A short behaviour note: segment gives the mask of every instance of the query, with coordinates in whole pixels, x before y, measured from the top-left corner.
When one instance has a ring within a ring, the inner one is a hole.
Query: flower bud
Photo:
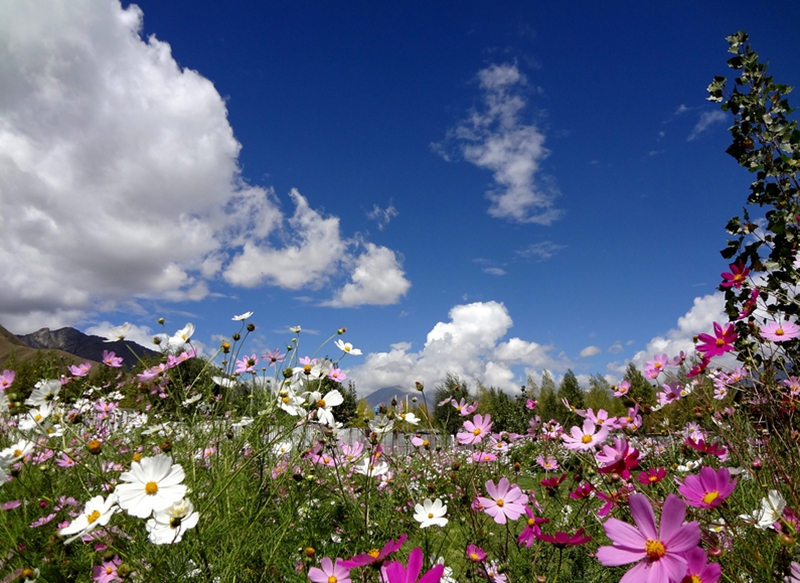
[[[235,341],[239,341],[241,339],[241,335],[239,333],[235,333],[232,335],[232,339]]]
[[[165,319],[163,317],[159,317],[157,321],[157,322],[159,325],[163,325],[165,323]]]
[[[246,327],[246,328],[248,331],[249,332],[253,332],[255,329],[256,328],[254,324],[250,323],[248,323]]]
[[[93,455],[97,455],[101,453],[102,447],[102,443],[95,439],[91,439],[87,444],[87,448],[89,452]]]

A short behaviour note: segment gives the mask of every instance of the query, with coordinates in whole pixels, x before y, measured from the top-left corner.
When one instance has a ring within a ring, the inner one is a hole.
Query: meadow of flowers
[[[696,337],[696,354],[654,354],[643,372],[657,392],[654,401],[636,397],[628,379],[613,388],[621,414],[562,403],[573,422],[565,425],[539,416],[535,394],[526,400],[527,433],[505,432],[469,393],[438,401],[419,383],[416,403],[387,403],[375,417],[362,410],[340,422],[346,395],[344,365],[361,355],[339,329],[315,353],[306,353],[299,326],[284,347],[248,355],[248,335],[255,329],[252,312],[233,316],[235,330],[215,355],[200,357],[192,347],[192,324],[168,336],[158,362],[128,362],[128,355],[105,353],[100,372],[88,365],[42,370],[36,382],[27,382],[11,367],[0,372],[0,581],[173,581],[363,583],[580,581],[694,583],[770,581],[800,583],[800,550],[796,543],[800,506],[800,425],[796,422],[800,376],[794,364],[800,350],[799,304],[795,298],[800,252],[800,131],[784,117],[786,87],[774,85],[740,34],[730,37],[733,69],[741,72],[732,94],[718,77],[708,91],[735,115],[733,156],[758,175],[749,204],[767,208],[765,217],[732,221],[727,228],[736,238],[728,246],[719,288],[726,292],[729,320]],[[460,420],[459,430],[448,437],[434,418],[437,408]],[[108,339],[125,338],[125,324]]]

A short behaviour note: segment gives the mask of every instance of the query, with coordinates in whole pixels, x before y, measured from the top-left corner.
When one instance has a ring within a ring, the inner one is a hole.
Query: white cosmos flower
[[[318,392],[312,392],[308,394],[308,399],[309,403],[317,403],[316,415],[320,424],[331,426],[335,426],[335,421],[331,407],[341,405],[344,400],[341,393],[335,389],[330,391],[323,396]]]
[[[124,340],[131,328],[131,323],[126,322],[120,326],[115,327],[108,331],[105,336],[105,342],[112,342]]]
[[[369,477],[380,476],[387,473],[389,470],[388,464],[384,462],[375,463],[369,457],[362,460],[360,463],[353,466],[354,470],[359,473]]]
[[[169,338],[169,345],[172,347],[179,348],[183,346],[188,343],[195,330],[194,324],[187,323],[185,327],[177,331],[173,336]]]
[[[187,487],[181,483],[185,476],[183,468],[178,464],[173,464],[171,458],[162,454],[143,459],[139,462],[132,462],[130,471],[122,473],[119,477],[120,483],[115,489],[119,506],[133,516],[140,518],[147,518],[151,513],[164,510],[182,499],[186,495]]]
[[[449,522],[445,516],[447,512],[447,506],[443,504],[440,498],[433,501],[426,498],[422,504],[415,504],[415,510],[414,519],[420,522],[420,528],[426,528],[433,525],[444,527]]]
[[[242,314],[232,317],[233,322],[234,321],[243,321],[247,319],[252,316],[254,312],[250,311],[249,311]]]
[[[83,512],[70,523],[67,527],[63,528],[59,531],[59,535],[63,536],[74,535],[63,542],[68,544],[81,537],[89,533],[97,527],[106,525],[110,519],[119,509],[116,504],[116,496],[113,494],[106,499],[101,495],[94,497],[86,503]]]
[[[148,520],[146,524],[150,542],[158,545],[179,543],[184,533],[198,524],[199,515],[194,510],[192,503],[187,499],[182,499],[163,510],[154,512],[153,517]]]
[[[292,326],[294,327],[290,327],[290,331],[296,334],[299,334],[301,331],[301,326]]]
[[[344,352],[355,356],[362,355],[362,351],[359,349],[353,347],[351,343],[345,343],[340,339],[335,340],[335,344],[338,348]]]
[[[39,407],[43,405],[49,405],[54,401],[58,399],[58,395],[62,387],[60,380],[41,380],[34,385],[36,386],[24,403],[29,406],[34,407]]]
[[[52,402],[43,404],[30,410],[21,417],[18,422],[18,426],[19,430],[25,432],[32,431],[37,429],[44,430],[48,424],[48,419],[53,412],[54,406]]]
[[[414,425],[419,424],[420,420],[413,412],[407,412],[405,413],[400,413],[398,416],[399,419],[409,424]]]
[[[782,495],[776,490],[770,490],[766,498],[763,498],[761,502],[761,509],[756,511],[753,516],[756,518],[756,528],[763,530],[770,528],[781,519],[786,506],[786,502]]]
[[[23,439],[0,451],[0,467],[5,468],[20,460],[33,451],[35,446],[35,442]]]

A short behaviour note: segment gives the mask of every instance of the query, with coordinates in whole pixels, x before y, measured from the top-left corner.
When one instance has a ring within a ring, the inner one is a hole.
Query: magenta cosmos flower
[[[697,475],[688,475],[679,487],[679,491],[689,505],[701,508],[713,508],[720,505],[735,489],[737,480],[731,480],[730,472],[724,467],[716,471],[712,467],[704,466]]]
[[[777,343],[788,341],[800,336],[800,327],[791,322],[786,322],[782,324],[778,322],[771,322],[760,328],[760,334],[765,339]]]
[[[600,547],[597,552],[597,557],[600,563],[606,566],[617,566],[639,561],[621,578],[620,583],[680,583],[687,572],[688,563],[683,554],[699,545],[701,534],[699,524],[695,521],[684,524],[686,504],[673,494],[668,495],[664,503],[661,518],[660,531],[657,530],[654,512],[646,496],[633,492],[629,497],[630,511],[638,529],[618,519],[610,518],[604,523],[604,529],[614,545]]]
[[[716,563],[708,563],[706,553],[702,548],[698,547],[689,551],[684,554],[688,565],[686,574],[684,580],[693,583],[717,583],[721,575],[721,566]]]
[[[479,497],[477,499],[483,508],[484,512],[493,517],[496,523],[501,524],[506,524],[506,519],[515,520],[521,516],[525,511],[525,505],[526,497],[517,485],[510,485],[509,480],[503,476],[496,487],[492,480],[487,481],[485,485],[487,492],[491,498]]]
[[[741,288],[742,284],[746,279],[750,271],[748,267],[746,267],[741,261],[734,264],[729,264],[730,272],[721,273],[724,280],[720,285],[723,287],[733,287],[737,289]]]
[[[561,531],[557,531],[554,536],[540,532],[533,535],[538,539],[550,543],[562,549],[568,546],[573,546],[582,545],[593,539],[590,535],[585,535],[584,529],[580,528],[572,535]]]
[[[383,562],[386,557],[400,548],[405,541],[407,537],[404,533],[397,541],[389,540],[380,550],[374,549],[366,553],[357,555],[348,560],[340,562],[344,568],[353,568],[371,564],[379,563]]]
[[[464,432],[457,433],[458,442],[463,445],[479,443],[484,437],[490,433],[492,425],[490,414],[483,416],[479,414],[474,416],[473,421],[465,421],[463,424]]]
[[[724,329],[718,322],[713,323],[714,331],[714,336],[707,334],[702,334],[698,335],[698,341],[697,350],[702,353],[704,358],[712,358],[716,356],[720,356],[734,349],[733,344],[739,336],[735,331],[733,324],[726,325]]]
[[[334,563],[330,558],[326,557],[321,560],[321,568],[313,567],[309,569],[308,574],[309,580],[315,583],[351,583],[349,569],[343,567],[341,559],[337,558]]]
[[[382,580],[388,583],[439,583],[442,577],[444,570],[444,564],[438,564],[418,579],[417,578],[421,570],[423,562],[423,553],[418,546],[410,552],[407,570],[401,563],[396,561],[388,564],[383,568]]]

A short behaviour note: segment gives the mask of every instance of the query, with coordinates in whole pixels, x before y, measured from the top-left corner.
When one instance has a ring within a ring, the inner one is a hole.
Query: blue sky
[[[545,369],[618,379],[627,362],[691,347],[691,337],[722,317],[718,275],[727,267],[717,252],[725,245],[724,225],[743,205],[751,179],[726,153],[729,121],[704,97],[713,75],[728,75],[725,36],[744,28],[779,82],[800,84],[800,3],[772,2],[768,13],[747,2],[569,2],[242,3],[80,0],[41,0],[0,6],[0,136],[0,269],[7,284],[0,294],[0,323],[17,333],[70,325],[96,334],[129,320],[141,342],[161,331],[154,321],[163,315],[170,333],[190,321],[197,327],[196,340],[210,350],[237,329],[231,316],[253,310],[252,353],[284,345],[291,337],[287,327],[302,325],[301,350],[308,353],[340,326],[365,355],[342,362],[360,390],[437,381],[448,371],[509,390]]]

